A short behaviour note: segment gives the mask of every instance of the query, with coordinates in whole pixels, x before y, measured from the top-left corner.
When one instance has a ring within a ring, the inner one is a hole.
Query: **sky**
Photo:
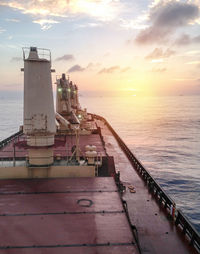
[[[22,48],[33,46],[50,49],[52,57],[52,67],[57,71],[51,75],[54,83],[56,76],[65,73],[78,85],[80,90],[101,94],[128,94],[136,96],[151,95],[193,95],[200,94],[200,0],[182,0],[178,1],[162,0],[30,0],[0,0],[0,92],[7,91],[23,91],[23,72],[19,71],[23,67]]]

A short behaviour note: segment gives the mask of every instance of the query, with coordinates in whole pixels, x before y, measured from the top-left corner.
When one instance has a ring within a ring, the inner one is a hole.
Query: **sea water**
[[[107,119],[115,130],[145,167],[152,175],[176,203],[178,208],[181,209],[194,225],[199,232],[200,230],[200,109],[200,97],[196,96],[156,97],[138,97],[134,96],[112,97],[96,97],[80,96],[81,105],[87,108],[89,112],[101,115]],[[3,97],[0,101],[0,117],[1,121],[0,128],[0,141],[18,131],[19,124],[22,124],[23,114],[23,107],[22,98],[13,98],[11,99]]]

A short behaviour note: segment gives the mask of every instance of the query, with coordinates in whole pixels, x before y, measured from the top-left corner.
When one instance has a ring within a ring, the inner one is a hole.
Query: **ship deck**
[[[109,177],[105,178],[100,177],[98,178],[82,178],[46,179],[10,180],[0,180],[0,197],[1,201],[0,220],[0,253],[11,254],[47,253],[49,254],[60,253],[58,254],[67,253],[73,254],[82,253],[102,253],[109,254],[113,253],[117,254],[122,253],[138,253],[136,247],[131,230],[129,225],[113,178]]]
[[[11,158],[15,157],[15,159],[25,158],[28,154],[28,148],[25,135],[22,135],[17,137],[12,140],[5,146],[1,149],[0,150],[0,159],[3,158]],[[54,156],[58,155],[62,157],[71,156],[72,154],[72,147],[76,144],[76,140],[75,135],[69,136],[71,135],[56,135],[55,138],[55,144],[53,148],[54,152]],[[99,134],[92,134],[88,135],[80,135],[79,142],[80,146],[80,149],[84,154],[85,150],[85,146],[88,145],[94,145],[97,147],[97,151],[102,155],[100,156],[105,156],[105,150],[100,137]]]
[[[71,253],[106,253],[112,254],[125,253],[138,253],[128,220],[113,178],[109,177],[89,178],[39,179],[15,180],[0,180],[0,253],[12,254],[35,253]],[[80,147],[83,152],[86,144],[95,145],[102,156],[114,156],[116,171],[120,171],[121,180],[126,189],[121,198],[126,201],[131,224],[137,229],[141,249],[141,253],[156,254],[178,253],[183,254],[194,254],[198,253],[188,242],[186,238],[170,219],[166,211],[149,191],[145,183],[131,164],[108,127],[101,120],[94,120],[101,130],[101,134],[95,134],[80,136]],[[18,159],[26,157],[27,149],[24,135],[22,135],[12,140],[0,150],[0,158],[12,159],[14,155]],[[56,143],[54,149],[55,157],[59,154],[63,157],[71,155],[71,149],[75,142],[75,136],[56,136]],[[128,188],[129,184],[135,187],[136,193],[131,193]]]
[[[120,171],[120,178],[127,191],[123,194],[123,198],[127,203],[130,220],[132,225],[136,227],[138,232],[138,236],[141,248],[141,253],[156,254],[167,254],[171,253],[182,254],[191,254],[198,253],[188,242],[186,238],[176,226],[172,222],[167,212],[154,197],[147,187],[145,183],[138,174],[136,170],[132,166],[119,145],[112,133],[102,121],[96,120],[97,125],[101,128],[106,150],[109,155],[114,157],[116,171]],[[134,186],[136,193],[131,193],[128,188],[129,185]]]

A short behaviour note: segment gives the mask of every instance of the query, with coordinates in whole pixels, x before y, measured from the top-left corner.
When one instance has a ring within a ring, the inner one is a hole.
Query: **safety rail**
[[[182,233],[188,237],[191,245],[195,246],[198,251],[200,252],[200,235],[197,231],[191,224],[187,217],[183,214],[181,210],[179,208],[176,218],[175,225],[180,227],[182,229]]]
[[[5,139],[0,142],[0,149],[7,145],[9,143],[17,137],[23,134],[22,130],[21,130],[16,133]]]
[[[30,52],[30,49],[33,48],[36,50],[37,50],[38,55],[39,59],[45,59],[51,62],[51,51],[48,49],[43,48],[29,47],[22,47],[23,55],[23,59],[26,60],[27,60]]]
[[[176,211],[176,206],[175,202],[171,199],[157,182],[144,167],[142,164],[130,150],[119,136],[105,118],[95,114],[90,114],[94,119],[102,121],[108,128],[116,139],[119,145],[122,149],[126,155],[133,167],[138,173],[145,182],[147,185],[152,194],[156,197],[163,206],[169,213],[176,226],[180,226],[178,227],[181,228],[183,234],[186,235],[189,240],[191,246],[192,245],[200,254],[200,235],[196,230],[191,224],[187,218],[182,212],[179,208]]]

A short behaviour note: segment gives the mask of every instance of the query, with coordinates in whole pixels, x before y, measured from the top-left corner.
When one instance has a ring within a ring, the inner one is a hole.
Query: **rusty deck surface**
[[[15,153],[16,158],[26,157],[28,153],[28,147],[26,141],[26,137],[27,136],[24,135],[17,137],[0,150],[0,158],[13,158]],[[71,156],[72,154],[72,147],[77,144],[76,143],[75,136],[71,136],[67,135],[67,136],[56,135],[55,138],[54,152],[54,156],[59,155],[64,157],[65,156]],[[103,156],[105,156],[105,151],[100,137],[99,134],[92,134],[88,135],[80,135],[79,140],[80,149],[84,154],[85,150],[85,146],[88,145],[94,145],[97,147],[97,151]]]
[[[134,241],[133,236],[114,181],[112,177],[102,178],[83,178],[43,179],[21,180],[0,180],[0,253],[9,253],[14,254],[23,253],[48,253],[52,254],[57,253],[117,253],[138,253]]]
[[[116,171],[120,171],[121,179],[123,183],[127,188],[127,192],[123,195],[123,199],[127,201],[129,215],[131,220],[131,224],[136,226],[138,232],[141,249],[142,253],[155,254],[167,254],[171,253],[182,254],[192,254],[197,252],[194,248],[190,246],[188,242],[181,233],[175,225],[171,222],[167,216],[166,212],[157,202],[149,191],[146,185],[133,168],[129,161],[119,146],[116,140],[110,131],[107,127],[102,121],[96,120],[97,125],[101,128],[102,134],[107,152],[109,155],[114,157]],[[128,188],[129,184],[135,187],[136,193],[131,193]]]

